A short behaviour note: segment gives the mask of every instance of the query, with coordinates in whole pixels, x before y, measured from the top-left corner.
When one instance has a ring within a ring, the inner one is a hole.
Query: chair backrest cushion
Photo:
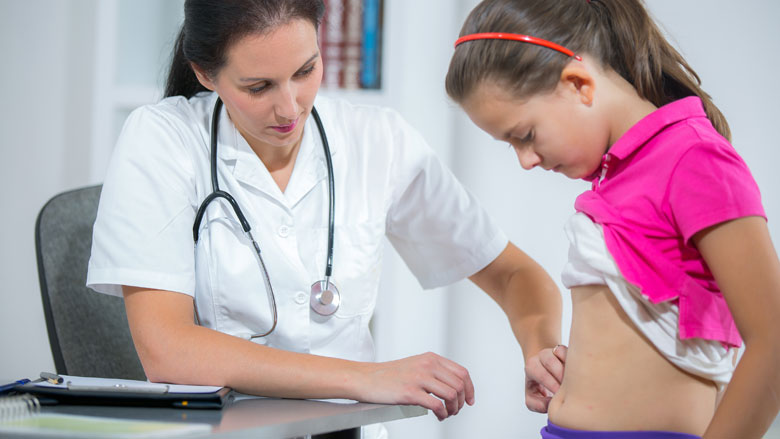
[[[57,372],[63,374],[98,377],[137,379],[146,379],[132,341],[127,321],[124,304],[121,298],[97,293],[86,287],[86,278],[92,240],[92,229],[96,216],[101,187],[98,185],[66,192],[53,197],[40,211],[36,225],[36,248],[40,286],[49,338]]]

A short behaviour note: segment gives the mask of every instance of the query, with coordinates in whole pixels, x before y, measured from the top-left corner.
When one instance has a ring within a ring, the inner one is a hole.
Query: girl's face
[[[228,50],[226,63],[214,78],[207,77],[196,68],[196,74],[203,85],[219,94],[231,119],[239,131],[256,152],[274,148],[293,147],[300,141],[306,119],[310,113],[322,79],[322,64],[318,46],[316,30],[310,22],[299,18],[262,35],[249,35],[235,42]]]
[[[592,90],[577,82],[561,81],[553,92],[535,96],[526,100],[512,99],[503,88],[491,82],[484,82],[462,103],[462,107],[474,123],[497,140],[508,142],[514,150],[522,167],[527,170],[537,167],[558,172],[572,179],[587,178],[598,170],[609,143],[609,125],[606,118],[599,116],[598,110],[593,104]]]

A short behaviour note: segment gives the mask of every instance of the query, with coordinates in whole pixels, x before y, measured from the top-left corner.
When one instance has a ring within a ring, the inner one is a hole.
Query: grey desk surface
[[[425,415],[428,410],[415,406],[404,406],[358,403],[347,403],[303,400],[265,398],[238,398],[236,402],[220,410],[207,410],[164,408],[63,405],[44,407],[42,411],[50,413],[61,413],[129,419],[155,420],[173,422],[207,423],[212,425],[212,433],[203,437],[214,438],[235,438],[242,437],[265,438],[287,438],[332,432],[377,423]]]

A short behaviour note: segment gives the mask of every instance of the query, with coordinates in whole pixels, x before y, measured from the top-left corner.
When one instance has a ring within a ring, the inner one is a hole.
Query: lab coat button
[[[279,227],[278,231],[278,235],[283,238],[285,238],[289,236],[290,232],[290,227],[286,226],[287,225],[283,225]]]
[[[303,304],[307,302],[308,296],[305,292],[298,292],[295,297],[295,302],[299,304]]]

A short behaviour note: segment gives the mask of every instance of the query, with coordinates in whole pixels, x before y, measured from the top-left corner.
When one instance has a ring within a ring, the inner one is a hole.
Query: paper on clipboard
[[[61,375],[63,382],[59,384],[54,384],[47,381],[36,382],[35,387],[42,387],[75,390],[114,391],[123,391],[139,393],[178,394],[186,394],[201,393],[205,394],[218,392],[223,387],[215,386],[183,385],[174,384],[156,383],[145,381],[121,379],[102,378]]]

